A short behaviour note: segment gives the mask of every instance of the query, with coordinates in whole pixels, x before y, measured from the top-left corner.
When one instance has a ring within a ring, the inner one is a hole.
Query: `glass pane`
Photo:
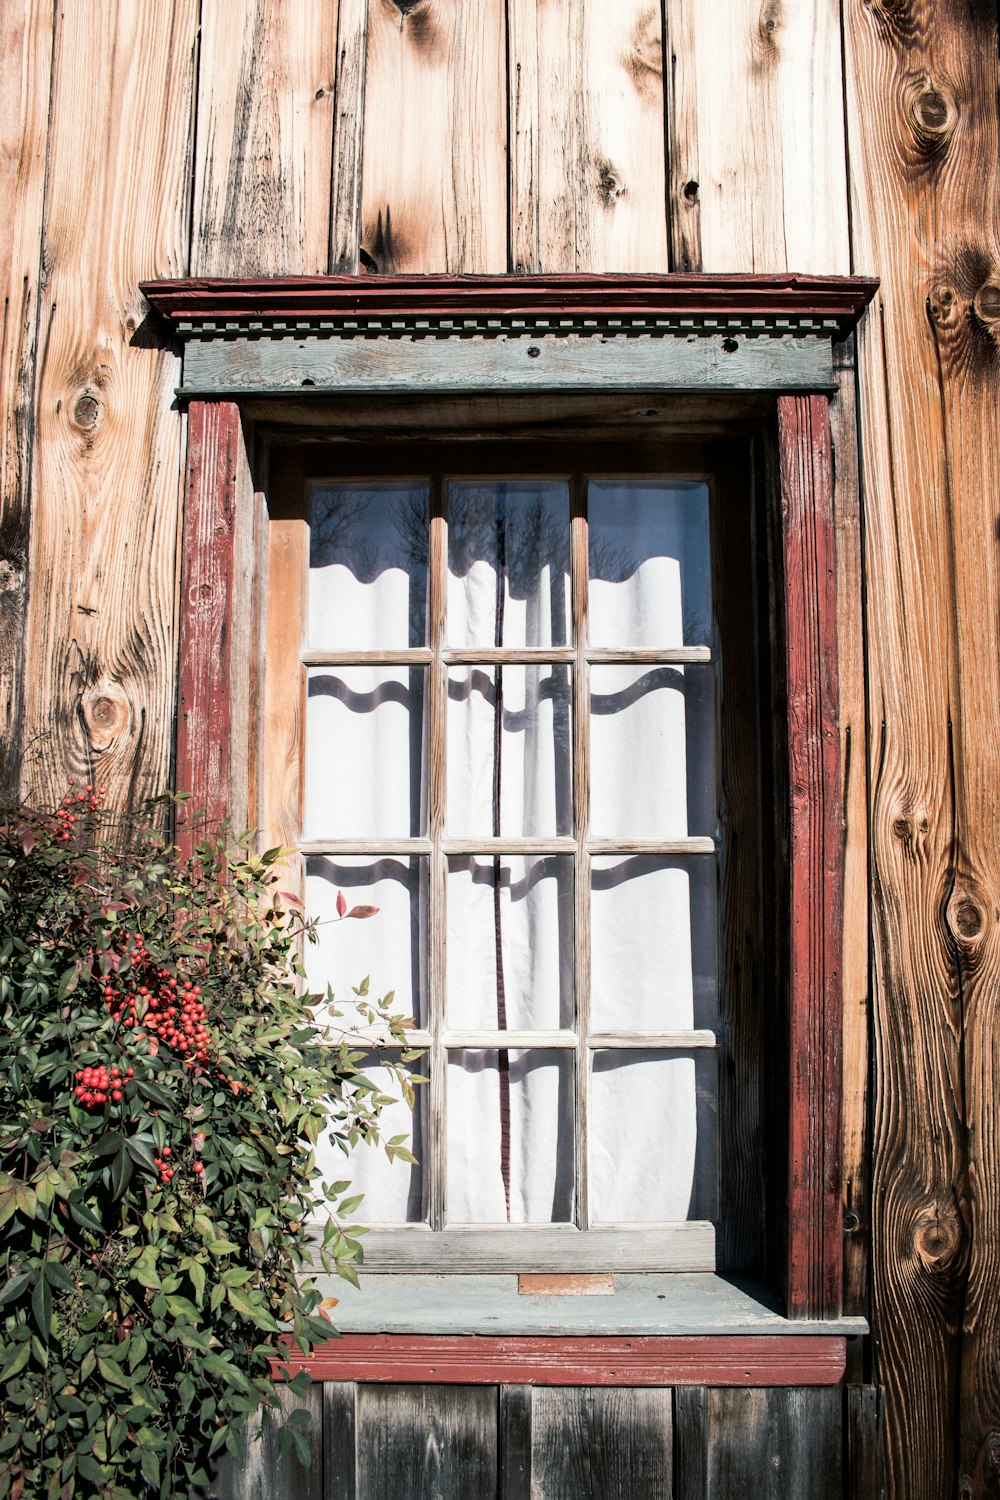
[[[594,1031],[712,1029],[716,1022],[717,963],[716,866],[714,857],[675,858],[635,856],[601,856],[592,860],[591,1026]]]
[[[447,1223],[550,1223],[572,1221],[574,1196],[574,1059],[571,1051],[504,1051],[470,1050],[449,1052],[447,1115]]]
[[[591,1090],[590,1195],[592,1219],[596,1224],[714,1219],[717,1214],[717,1068],[715,1051],[663,1052],[623,1049],[594,1052]]]
[[[423,763],[426,668],[363,667],[310,669],[306,721],[304,839],[340,837],[395,838],[422,835],[425,821]]]
[[[315,649],[394,649],[425,645],[427,638],[428,488],[427,481],[400,481],[393,483],[359,483],[314,485],[311,494],[310,565],[308,613],[309,644]]]
[[[573,860],[565,856],[490,857],[455,857],[449,861],[447,963],[448,967],[447,1020],[449,1027],[464,1029],[571,1029],[574,1023]]]
[[[492,480],[448,483],[448,639],[451,647],[542,647],[566,645],[569,639],[570,603],[569,572],[569,490],[565,480],[536,480],[515,482]]]
[[[428,861],[424,858],[311,857],[306,860],[305,905],[309,916],[318,920],[317,943],[305,943],[304,956],[308,989],[323,994],[330,984],[341,1019],[330,1023],[349,1027],[356,1022],[354,989],[368,976],[370,996],[374,999],[394,991],[393,1012],[411,1016],[419,1027],[426,1024],[426,954]],[[342,891],[348,911],[359,906],[375,906],[378,913],[367,919],[339,918],[336,901]]]
[[[591,480],[588,485],[589,583],[589,645],[604,648],[672,647],[711,643],[711,617],[708,494],[706,484],[639,480]]]
[[[451,669],[448,687],[448,831],[451,836],[549,836],[569,834],[572,828],[572,750],[570,668],[563,666],[509,666]]]
[[[368,1226],[420,1223],[427,1219],[425,1176],[422,1161],[426,1154],[426,1118],[428,1087],[426,1083],[415,1085],[415,1106],[412,1112],[401,1097],[399,1084],[388,1068],[379,1065],[374,1053],[364,1072],[378,1090],[392,1097],[394,1102],[384,1108],[380,1117],[380,1129],[383,1141],[399,1135],[417,1158],[416,1165],[400,1160],[389,1161],[382,1144],[360,1142],[345,1153],[346,1141],[335,1140],[330,1129],[317,1142],[316,1159],[323,1183],[350,1180],[354,1191],[366,1195],[354,1218]],[[428,1077],[428,1059],[424,1056],[406,1071]]]
[[[714,836],[717,822],[714,758],[714,708],[712,667],[646,666],[594,666],[591,671],[591,833],[598,838],[672,839],[690,836]]]

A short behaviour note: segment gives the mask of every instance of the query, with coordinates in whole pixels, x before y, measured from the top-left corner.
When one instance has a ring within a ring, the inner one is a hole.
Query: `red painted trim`
[[[210,824],[223,820],[227,814],[229,799],[230,665],[236,495],[240,437],[239,407],[230,401],[192,401],[188,409],[188,439],[183,529],[179,675],[175,781],[178,791],[191,793],[191,811],[203,809]],[[181,826],[177,840],[184,854],[191,853],[191,832]]]
[[[840,1311],[842,1295],[841,1158],[842,1026],[841,959],[843,880],[832,449],[827,399],[819,396],[782,396],[777,403],[785,587],[791,866],[789,1231],[787,1273],[788,1316],[832,1316]]]
[[[294,1354],[286,1362],[272,1361],[272,1372],[283,1379],[305,1369],[316,1380],[405,1383],[661,1386],[686,1385],[725,1386],[837,1385],[843,1377],[846,1361],[846,1338],[828,1335],[627,1337],[439,1336],[435,1335],[345,1334],[305,1356]]]
[[[532,276],[329,276],[270,278],[150,280],[140,288],[152,305],[172,323],[189,320],[349,318],[353,316],[442,317],[479,314],[572,315],[711,315],[807,316],[835,318],[845,327],[852,326],[879,286],[875,279],[792,275],[758,275],[722,276],[695,274],[606,276],[579,274]]]

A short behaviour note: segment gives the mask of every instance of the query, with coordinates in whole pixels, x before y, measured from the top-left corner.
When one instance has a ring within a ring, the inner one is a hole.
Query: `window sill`
[[[765,1290],[737,1284],[711,1274],[614,1275],[614,1292],[603,1296],[520,1295],[516,1275],[403,1275],[363,1272],[360,1291],[340,1282],[323,1288],[340,1299],[333,1315],[339,1338],[289,1362],[291,1373],[304,1368],[316,1379],[412,1383],[518,1383],[552,1385],[835,1385],[842,1380],[846,1361],[846,1340],[869,1331],[863,1318],[789,1320],[775,1310]]]

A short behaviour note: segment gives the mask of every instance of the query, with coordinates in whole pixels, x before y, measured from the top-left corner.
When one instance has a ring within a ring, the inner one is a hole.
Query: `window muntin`
[[[718,934],[715,916],[716,779],[708,486],[702,481],[592,476],[505,479],[450,477],[312,484],[308,621],[304,841],[307,907],[331,911],[337,889],[385,911],[383,930],[339,925],[309,957],[311,979],[333,982],[340,1003],[363,971],[413,1012],[427,1053],[415,1131],[425,1147],[405,1189],[356,1152],[350,1164],[372,1223],[413,1225],[415,1204],[428,1228],[635,1225],[715,1218],[718,1212],[715,1047]],[[626,953],[625,983],[615,975]]]

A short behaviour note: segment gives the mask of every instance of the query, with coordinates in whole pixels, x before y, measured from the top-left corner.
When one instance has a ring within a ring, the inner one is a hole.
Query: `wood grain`
[[[612,6],[577,3],[573,0],[509,0],[508,76],[511,162],[510,171],[511,260],[513,272],[591,270],[605,272],[665,270],[668,264],[665,200],[661,13],[650,0],[621,0]]]
[[[361,186],[365,75],[369,0],[339,0],[337,24],[337,51],[330,235],[329,269],[335,273],[357,274],[361,233]]]
[[[423,1385],[432,1382],[458,1385],[508,1383],[548,1386],[666,1386],[678,1384],[719,1386],[838,1385],[843,1375],[846,1356],[844,1337],[818,1335],[649,1337],[579,1336],[562,1337],[345,1334],[305,1356],[290,1352],[281,1369],[310,1371],[313,1379]],[[359,1408],[359,1455],[361,1444]]]
[[[421,1387],[359,1386],[357,1394],[357,1500],[388,1500],[388,1496],[414,1500],[457,1500],[461,1496],[491,1496],[497,1492],[497,1391],[492,1386],[467,1388],[430,1384]]]
[[[202,4],[192,268],[195,274],[214,275],[321,273],[327,271],[330,227],[331,158],[337,35],[337,0],[297,0],[291,5],[272,0],[207,0]]]
[[[789,996],[789,1188],[786,1299],[789,1316],[837,1315],[842,1301],[841,1189],[842,994],[841,967],[843,881],[832,451],[827,400],[822,397],[780,396],[777,403],[784,586],[788,749],[790,904]]]
[[[535,1388],[531,1395],[531,1493],[549,1500],[667,1500],[674,1494],[672,1467],[672,1392],[668,1389],[618,1389],[603,1387],[583,1387],[575,1389]]]
[[[263,716],[263,826],[265,847],[293,847],[298,844],[302,823],[303,758],[306,703],[306,675],[299,662],[305,631],[309,552],[309,529],[304,517],[272,517],[268,524],[268,581]]]
[[[32,795],[52,801],[72,776],[106,785],[112,807],[137,799],[166,785],[172,738],[181,420],[171,405],[179,371],[176,357],[140,328],[147,311],[137,285],[144,274],[183,275],[187,268],[190,138],[197,3],[185,0],[142,7],[120,0],[59,11],[51,100],[50,145],[42,257],[47,270],[32,468],[31,599],[26,620],[24,708],[25,779]],[[84,99],[100,106],[100,127],[80,129]]]
[[[276,1500],[327,1500],[322,1459],[323,1441],[323,1387],[316,1385],[300,1399],[278,1386],[277,1393],[279,1408],[269,1429],[263,1433],[260,1416],[251,1419],[245,1439],[245,1457],[240,1463],[227,1454],[222,1460],[210,1491],[209,1500]],[[303,1407],[309,1412],[311,1421],[306,1435],[316,1456],[308,1469],[300,1464],[292,1451],[280,1458],[277,1451],[277,1438],[284,1415]]]
[[[505,139],[506,135],[504,0],[418,0],[414,3],[370,0],[365,85],[362,197],[362,246],[379,272],[503,271],[507,264]]]
[[[841,1412],[842,1396],[838,1390],[717,1390],[677,1389],[674,1403],[677,1494],[687,1500],[727,1500],[750,1495],[765,1500],[789,1500],[799,1496],[815,1500],[843,1500]]]
[[[6,8],[0,21],[0,96],[5,102],[0,122],[0,200],[9,206],[8,230],[0,238],[0,290],[3,296],[3,324],[0,339],[0,795],[5,801],[19,796],[23,649],[28,592],[29,474],[35,419],[35,380],[41,267],[40,262],[54,17],[52,7],[41,3]]]
[[[803,0],[791,5],[778,0],[730,0],[721,4],[691,4],[689,0],[665,0],[666,31],[671,85],[668,118],[669,195],[674,269],[715,271],[788,269],[846,274],[850,267],[841,73],[840,15],[837,0]]]
[[[874,1067],[873,1266],[875,1375],[884,1385],[888,1491],[922,1500],[945,1493],[988,1495],[996,1490],[1000,1419],[1000,1174],[996,1130],[997,808],[997,424],[995,292],[999,275],[996,15],[991,7],[909,0],[897,7],[848,4],[846,46],[855,259],[882,276],[882,292],[858,344],[862,416],[871,729]]]

